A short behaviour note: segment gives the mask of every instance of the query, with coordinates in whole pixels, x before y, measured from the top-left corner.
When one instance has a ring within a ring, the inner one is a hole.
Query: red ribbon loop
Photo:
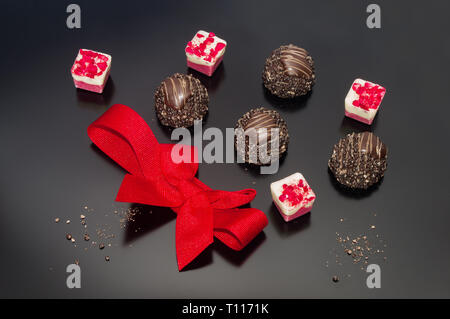
[[[258,209],[250,208],[237,208],[252,201],[256,195],[256,191],[252,189],[231,192],[211,189],[195,177],[198,167],[197,162],[189,163],[174,163],[172,159],[173,144],[159,144],[150,128],[140,116],[130,108],[124,105],[115,104],[88,127],[88,134],[92,141],[96,145],[130,174],[125,175],[116,198],[117,201],[138,203],[157,206],[169,207],[177,213],[176,230],[176,247],[178,266],[180,271],[193,260],[207,247],[212,243],[215,237],[234,250],[242,250],[268,223],[265,214]],[[194,147],[185,146],[183,151],[190,151],[196,160],[197,152]]]

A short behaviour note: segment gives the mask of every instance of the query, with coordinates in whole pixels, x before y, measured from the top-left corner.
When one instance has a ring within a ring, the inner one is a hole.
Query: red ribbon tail
[[[241,250],[250,242],[267,226],[268,222],[267,218],[263,212],[254,208],[245,208],[243,209],[239,209],[215,210],[214,215],[214,236],[220,240],[229,247],[235,250]]]
[[[178,267],[180,271],[190,263],[211,244],[212,244],[214,239],[213,226],[213,211],[204,194],[200,194],[191,198],[183,205],[178,213],[176,224],[176,247]]]

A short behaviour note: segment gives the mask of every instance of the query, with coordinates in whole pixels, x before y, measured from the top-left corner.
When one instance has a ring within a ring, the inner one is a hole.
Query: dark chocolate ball
[[[207,90],[203,84],[197,79],[190,75],[176,73],[170,77],[166,78],[159,86],[154,95],[156,112],[159,119],[163,125],[170,126],[175,128],[180,127],[188,127],[193,125],[195,120],[202,120],[208,109],[208,105],[209,99]]]
[[[370,132],[365,132],[361,133],[353,133],[349,134],[335,145],[328,163],[329,168],[339,183],[347,187],[357,189],[366,189],[380,180],[384,175],[387,165],[387,147],[379,138]]]
[[[314,63],[312,58],[305,49],[290,44],[284,45],[274,50],[266,60],[262,76],[264,85],[272,94],[281,98],[294,98],[308,93],[312,88],[315,82]]]
[[[235,142],[237,153],[239,158],[247,163],[259,165],[269,164],[272,159],[278,159],[286,152],[289,140],[287,125],[285,121],[277,111],[259,107],[251,110],[243,115],[238,121],[235,128]]]

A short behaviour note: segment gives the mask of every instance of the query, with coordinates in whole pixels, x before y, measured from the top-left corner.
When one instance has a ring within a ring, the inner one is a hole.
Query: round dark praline
[[[312,88],[315,82],[314,63],[312,58],[305,49],[290,44],[284,45],[274,50],[266,60],[262,77],[264,85],[271,93],[280,98],[293,98],[307,94]]]
[[[353,133],[349,134],[335,145],[330,160],[329,158],[328,166],[338,182],[347,187],[354,189],[366,189],[380,180],[384,175],[387,165],[387,147],[379,138],[370,132],[364,132],[362,133]]]
[[[202,120],[208,109],[208,105],[209,99],[207,90],[203,84],[197,79],[190,75],[176,73],[170,77],[166,78],[159,86],[154,95],[156,112],[159,119],[163,125],[170,126],[175,128],[180,127],[188,127],[193,125],[195,120]]]
[[[259,107],[251,110],[243,115],[238,121],[235,127],[236,130],[235,143],[238,156],[247,163],[259,165],[269,164],[271,158],[279,158],[286,152],[289,141],[289,136],[286,122],[277,111]],[[257,143],[254,145],[250,145],[250,135],[254,132]],[[272,149],[272,143],[275,144],[275,139],[278,139],[278,149]],[[273,129],[278,129],[278,136],[272,136]],[[253,157],[249,154],[256,154]],[[241,144],[237,141],[241,139]],[[241,131],[244,135],[239,134]]]

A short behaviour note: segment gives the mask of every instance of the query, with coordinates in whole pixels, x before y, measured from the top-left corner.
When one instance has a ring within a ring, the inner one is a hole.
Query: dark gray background
[[[197,1],[193,2],[77,1],[82,9],[82,30],[66,29],[66,1],[6,1],[2,2],[0,63],[1,67],[0,160],[0,297],[168,297],[193,298],[200,297],[271,298],[356,297],[371,298],[450,297],[449,135],[448,131],[449,101],[448,61],[450,54],[448,39],[450,3],[446,1],[374,1],[382,6],[382,30],[369,30],[365,25],[367,1],[286,1]],[[130,205],[113,202],[125,172],[91,145],[85,129],[113,103],[122,103],[134,108],[150,125],[160,142],[169,142],[170,133],[159,125],[154,112],[153,92],[165,77],[176,72],[187,72],[183,48],[198,29],[212,31],[227,40],[229,45],[223,64],[212,79],[200,78],[209,87],[210,111],[203,127],[233,127],[238,118],[252,107],[263,106],[277,109],[287,121],[291,137],[288,153],[277,175],[262,176],[237,164],[200,165],[199,178],[213,188],[232,190],[254,187],[259,193],[251,205],[267,213],[269,225],[244,252],[235,252],[217,242],[186,271],[177,272],[174,242],[175,215],[164,209],[153,209],[153,214],[145,213],[122,229],[113,207],[126,208]],[[353,196],[338,189],[327,171],[327,162],[333,145],[348,132],[366,130],[367,126],[344,118],[344,98],[351,83],[357,76],[385,85],[387,94],[374,124],[369,128],[389,146],[388,170],[379,187],[361,196]],[[260,76],[265,59],[276,46],[291,43],[307,48],[315,59],[317,82],[310,97],[289,103],[280,103],[264,93]],[[357,234],[367,232],[371,224],[376,224],[376,233],[387,242],[386,260],[378,259],[382,272],[382,288],[370,290],[365,285],[366,273],[348,261],[342,266],[335,264],[336,232]],[[289,224],[284,223],[272,205],[268,184],[297,171],[305,175],[318,197],[312,213]],[[79,47],[110,53],[113,57],[111,77],[103,96],[75,90],[69,71]],[[116,236],[103,252],[93,247],[84,252],[79,217],[85,204],[95,211],[87,214],[89,231],[94,241],[96,225],[107,224]],[[82,288],[70,290],[65,285],[65,267],[79,258],[82,271]],[[79,239],[76,249],[64,236],[68,231]],[[330,280],[334,274],[343,279],[336,285]],[[56,216],[63,220],[60,224],[53,223]],[[105,255],[112,256],[108,264],[104,259]]]

